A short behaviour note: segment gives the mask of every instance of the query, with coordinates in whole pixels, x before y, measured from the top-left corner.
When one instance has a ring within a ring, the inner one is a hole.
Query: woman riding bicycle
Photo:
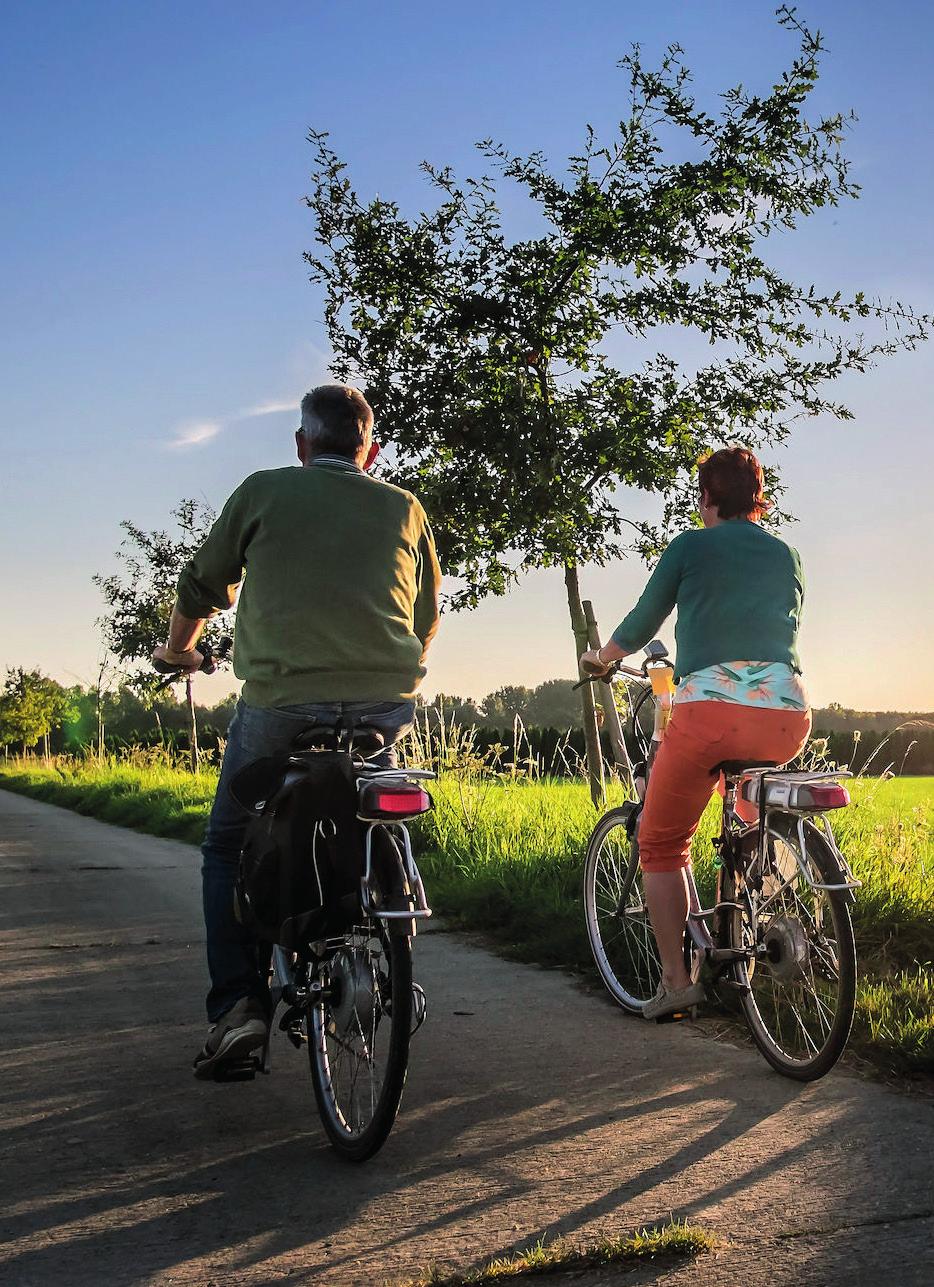
[[[638,832],[645,895],[662,965],[662,978],[656,997],[643,1008],[644,1018],[657,1018],[703,1001],[703,985],[691,983],[682,952],[689,905],[684,870],[689,865],[691,840],[714,787],[714,766],[725,760],[788,762],[801,752],[810,731],[811,718],[796,647],[804,588],[799,553],[760,527],[759,519],[769,506],[763,495],[763,471],[754,454],[735,446],[712,453],[698,467],[699,509],[704,528],[683,532],[668,545],[637,604],[601,649],[586,652],[580,661],[585,672],[601,671],[643,646],[677,607],[675,677],[678,684],[672,716],[652,769]]]

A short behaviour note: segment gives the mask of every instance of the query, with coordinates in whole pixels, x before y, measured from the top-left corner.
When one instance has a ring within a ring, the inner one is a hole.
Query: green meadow
[[[587,838],[597,816],[584,783],[492,774],[473,768],[445,772],[431,788],[437,807],[418,827],[419,860],[433,906],[453,927],[483,932],[515,959],[585,971],[593,969],[581,908],[581,872]],[[852,1050],[884,1070],[906,1074],[934,1071],[934,778],[861,779],[852,784],[853,805],[832,817],[837,838],[862,885],[854,911],[861,972]],[[45,768],[40,762],[11,761],[0,767],[1,786],[124,826],[197,844],[218,778],[214,769],[195,776],[157,760],[150,752],[130,753],[120,761],[60,760]],[[712,896],[714,874],[711,838],[717,826],[717,801],[706,812],[694,846],[695,867],[703,898]]]

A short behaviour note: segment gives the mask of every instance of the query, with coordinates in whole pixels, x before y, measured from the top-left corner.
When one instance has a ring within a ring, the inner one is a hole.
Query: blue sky
[[[93,622],[101,607],[90,576],[111,566],[121,518],[158,526],[180,496],[203,496],[217,506],[249,471],[290,462],[297,398],[328,373],[320,297],[300,257],[312,244],[311,218],[302,203],[311,163],[308,127],[328,129],[360,192],[396,198],[412,213],[430,198],[417,164],[424,158],[477,172],[473,140],[492,134],[517,151],[542,148],[557,165],[579,146],[585,121],[607,132],[624,111],[625,80],[614,64],[634,39],[653,62],[670,40],[682,43],[703,101],[738,80],[765,89],[791,56],[794,43],[758,0],[646,4],[597,2],[331,3],[45,3],[8,7],[0,59],[0,103],[7,125],[0,208],[3,345],[0,354],[0,434],[3,456],[0,548],[6,608],[0,620],[0,664],[38,664],[57,677],[90,676],[99,649]],[[854,424],[804,424],[781,457],[810,586],[802,654],[814,699],[867,707],[934,708],[934,611],[931,592],[932,352],[925,348],[845,384]],[[934,18],[924,3],[817,0],[800,11],[831,45],[814,107],[856,109],[860,118],[847,147],[864,197],[807,223],[777,251],[784,269],[819,284],[903,297],[934,312],[930,53]],[[503,682],[537,682],[572,670],[560,575],[542,572],[506,599],[445,620],[428,687],[480,695]],[[632,604],[646,571],[632,562],[583,577],[607,633]],[[908,646],[918,666],[890,657],[894,642]],[[632,497],[633,512],[651,512],[653,504]]]

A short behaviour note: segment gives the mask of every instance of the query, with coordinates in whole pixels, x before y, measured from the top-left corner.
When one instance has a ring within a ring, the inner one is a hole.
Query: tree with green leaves
[[[511,238],[504,227],[497,183],[489,176],[459,180],[448,167],[422,166],[438,198],[435,208],[410,219],[389,199],[360,200],[326,133],[311,132],[316,155],[310,196],[318,248],[307,256],[313,280],[322,285],[335,374],[363,385],[390,453],[389,479],[416,492],[432,517],[443,567],[460,580],[449,600],[456,609],[505,591],[529,568],[562,569],[578,656],[589,644],[577,573],[582,562],[604,564],[635,549],[648,558],[658,554],[674,524],[695,522],[694,476],[703,451],[737,439],[755,450],[784,442],[799,419],[824,414],[847,420],[850,410],[826,392],[833,380],[925,339],[931,321],[908,306],[794,280],[776,267],[768,249],[810,214],[859,195],[842,148],[851,115],[807,115],[824,51],[823,39],[783,5],[777,19],[799,45],[787,69],[762,93],[738,84],[709,112],[695,100],[681,48],[672,45],[656,71],[646,67],[636,47],[619,64],[628,78],[628,99],[617,135],[604,143],[589,126],[564,175],[553,173],[541,151],[522,157],[489,139],[477,144],[482,157],[529,199],[534,234]],[[625,487],[664,497],[659,524],[631,520],[618,493]],[[678,331],[709,341],[710,361],[685,366],[660,348]],[[584,695],[585,728],[594,725],[590,686]],[[625,370],[609,353],[629,354]]]
[[[0,740],[5,745],[14,742],[20,742],[24,755],[41,740],[44,745],[44,757],[49,760],[49,734],[74,716],[75,695],[38,670],[27,671],[22,667],[8,668],[0,699]]]
[[[517,718],[525,722],[530,702],[533,696],[533,689],[522,685],[506,685],[487,695],[483,702],[483,714],[485,724],[495,727],[504,727],[512,724]]]
[[[184,499],[171,513],[176,529],[145,531],[129,520],[120,523],[125,536],[116,554],[121,570],[108,576],[97,575],[92,579],[101,590],[108,610],[100,620],[107,649],[122,664],[127,681],[143,699],[152,704],[162,684],[150,665],[153,649],[166,639],[179,576],[186,563],[206,539],[216,515],[209,505],[193,499]],[[182,676],[188,713],[192,770],[198,770],[199,759],[197,718],[193,695],[191,673]],[[231,614],[220,614],[209,620],[201,639],[216,652],[222,636],[232,634]]]

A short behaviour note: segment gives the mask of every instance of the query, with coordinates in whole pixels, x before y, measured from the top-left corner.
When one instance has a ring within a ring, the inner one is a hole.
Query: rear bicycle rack
[[[361,884],[361,902],[364,912],[378,920],[407,920],[426,919],[432,916],[432,910],[428,905],[423,882],[413,855],[408,829],[402,824],[382,820],[370,823],[367,830],[365,844],[365,869]],[[398,835],[403,852],[395,842],[392,847],[403,888],[408,887],[408,897],[416,905],[402,910],[380,908],[375,905],[372,894],[373,832],[380,827]]]

